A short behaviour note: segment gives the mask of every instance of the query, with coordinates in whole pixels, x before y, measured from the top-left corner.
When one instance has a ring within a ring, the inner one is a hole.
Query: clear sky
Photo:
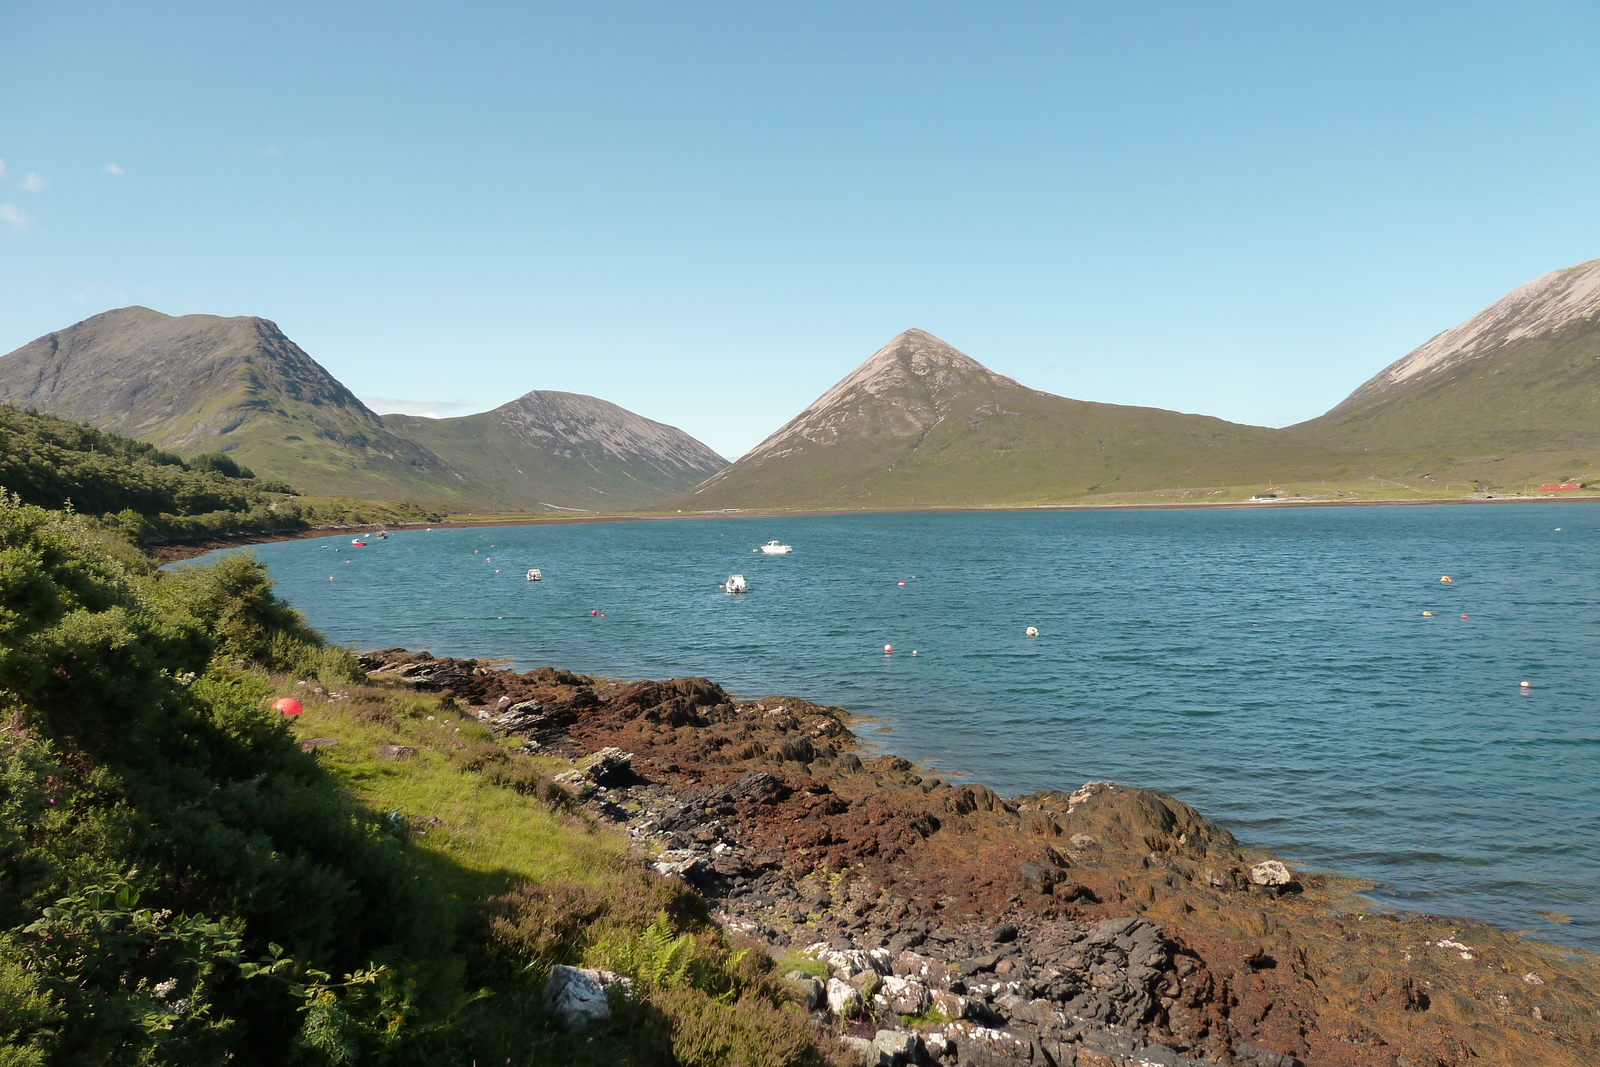
[[[0,2],[0,353],[112,306],[268,317],[377,409],[466,414],[541,387],[594,394],[687,430],[730,457],[747,450],[903,328],[922,327],[1026,385],[1081,399],[1155,405],[1277,426],[1317,415],[1387,363],[1534,275],[1600,255],[1600,5],[1591,0],[1502,3],[674,3],[85,3]]]

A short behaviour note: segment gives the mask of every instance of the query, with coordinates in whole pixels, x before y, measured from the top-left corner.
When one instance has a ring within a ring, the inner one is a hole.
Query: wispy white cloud
[[[474,406],[468,401],[422,401],[375,397],[361,397],[361,401],[380,414],[400,414],[434,418],[448,417],[450,414]]]
[[[12,205],[7,203],[0,203],[0,219],[9,224],[14,228],[19,230],[26,229],[29,224],[29,220],[23,213]]]
[[[45,179],[41,176],[35,173],[29,172],[20,184],[22,188],[26,191],[34,193],[41,191],[46,185]]]
[[[103,169],[106,174],[114,176],[122,176],[125,172],[117,163],[107,163]]]

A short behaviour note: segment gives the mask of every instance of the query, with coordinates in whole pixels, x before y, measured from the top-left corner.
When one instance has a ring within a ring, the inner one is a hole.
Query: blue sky
[[[904,327],[923,327],[1025,385],[1083,399],[1155,405],[1275,426],[1318,415],[1385,364],[1534,275],[1600,255],[1600,8],[1594,2],[1262,4],[659,3],[503,4],[324,3],[2,3],[0,24],[0,353],[105,309],[137,302],[170,313],[256,314],[272,319],[355,392],[449,414],[486,409],[537,387],[592,393],[687,430],[730,457],[748,449]]]

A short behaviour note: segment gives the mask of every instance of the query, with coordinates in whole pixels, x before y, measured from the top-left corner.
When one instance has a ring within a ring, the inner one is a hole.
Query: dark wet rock
[[[1278,1052],[1246,1041],[1236,1044],[1233,1057],[1237,1067],[1304,1067],[1301,1061],[1292,1055]]]

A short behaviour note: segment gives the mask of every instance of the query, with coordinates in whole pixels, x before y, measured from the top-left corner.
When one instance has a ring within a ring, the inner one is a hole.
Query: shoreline
[[[1202,814],[1169,796],[1107,782],[1007,798],[973,782],[950,783],[896,755],[866,751],[845,710],[784,696],[738,701],[709,680],[615,681],[544,668],[519,673],[469,661],[389,649],[361,657],[373,678],[447,696],[500,735],[572,769],[562,776],[590,816],[633,839],[653,868],[699,888],[725,925],[791,962],[806,954],[831,980],[818,997],[883,991],[939,1005],[944,1019],[914,1028],[930,1047],[949,1038],[964,1065],[1117,1067],[1142,1063],[1393,1067],[1398,1063],[1579,1065],[1600,1037],[1583,1006],[1600,1003],[1600,957],[1472,920],[1385,909],[1358,894],[1363,883],[1331,872],[1296,870],[1236,841]],[[875,1025],[835,1011],[844,1037],[867,1040]]]
[[[456,517],[433,523],[363,524],[312,527],[305,530],[241,534],[189,542],[171,542],[139,546],[141,550],[162,565],[195,558],[226,548],[365,532],[502,527],[716,519],[769,519],[859,515],[1021,513],[1068,511],[1200,510],[1492,505],[1600,502],[1600,495],[1578,497],[1532,496],[1433,499],[1401,498],[1343,501],[1289,499],[1269,501],[1204,502],[1149,502],[948,507],[794,510],[766,509],[663,513],[651,512],[626,512],[552,516],[511,515],[478,519]]]

